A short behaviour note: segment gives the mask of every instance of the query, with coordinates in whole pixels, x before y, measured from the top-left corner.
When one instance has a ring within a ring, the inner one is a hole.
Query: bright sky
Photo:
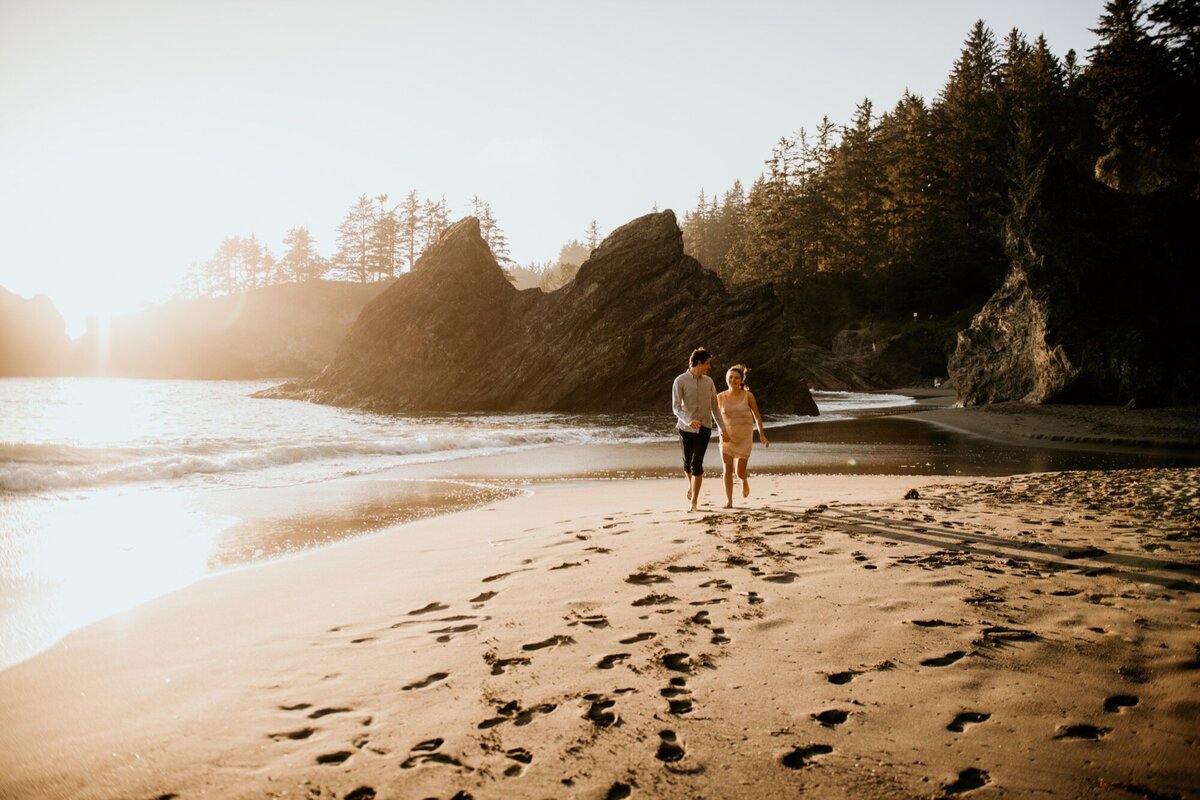
[[[472,193],[490,202],[517,262],[546,261],[596,219],[604,233],[653,208],[690,209],[699,190],[723,192],[736,179],[753,182],[778,137],[815,124],[825,114],[841,125],[865,96],[882,113],[908,89],[931,100],[938,94],[974,20],[983,18],[1000,39],[1015,25],[1031,39],[1042,32],[1060,58],[1071,47],[1086,58],[1103,0],[797,0],[724,2],[629,0],[583,3],[558,0],[424,2],[268,0],[0,0],[0,285],[23,295],[49,294],[77,334],[87,314],[125,311],[170,294],[191,262],[207,260],[225,235],[255,233],[279,256],[287,227],[307,224],[325,255],[333,254],[334,229],[358,194],[445,196],[455,219],[465,215]]]

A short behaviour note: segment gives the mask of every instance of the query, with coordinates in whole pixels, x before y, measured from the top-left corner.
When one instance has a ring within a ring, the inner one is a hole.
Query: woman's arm
[[[766,436],[762,419],[753,393],[748,391],[748,403],[754,417],[758,430],[760,439],[764,447],[769,447],[769,442]]]

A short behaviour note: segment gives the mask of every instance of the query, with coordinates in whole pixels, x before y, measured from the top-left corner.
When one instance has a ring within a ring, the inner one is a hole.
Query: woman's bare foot
[[[722,508],[729,509],[733,508],[733,506],[732,502],[727,502]]]
[[[698,510],[698,506],[694,504],[689,508],[689,512],[697,512]]]
[[[744,477],[742,480],[742,493],[743,497],[748,497],[750,494],[750,489],[748,481]]]

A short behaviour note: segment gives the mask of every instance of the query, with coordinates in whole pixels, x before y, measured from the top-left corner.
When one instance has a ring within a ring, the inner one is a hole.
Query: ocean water
[[[619,415],[499,414],[379,415],[294,401],[253,399],[249,395],[272,382],[60,378],[56,379],[0,379],[0,666],[25,658],[77,627],[241,563],[283,556],[429,514],[491,501],[520,489],[465,480],[385,479],[387,471],[406,467],[406,475],[420,474],[420,464],[575,445],[667,441],[676,435],[665,395],[663,414]],[[814,394],[826,422],[914,402],[901,395],[821,392]],[[811,418],[767,415],[767,426],[809,422]]]

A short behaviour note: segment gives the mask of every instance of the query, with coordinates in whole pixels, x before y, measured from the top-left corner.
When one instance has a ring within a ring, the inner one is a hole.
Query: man
[[[672,388],[672,409],[678,421],[677,426],[682,443],[684,471],[689,483],[688,498],[691,502],[690,511],[696,512],[700,488],[703,478],[703,462],[706,450],[714,428],[720,433],[719,419],[715,384],[708,375],[711,368],[711,356],[705,348],[699,347],[692,352],[689,361],[689,368],[675,379]]]

